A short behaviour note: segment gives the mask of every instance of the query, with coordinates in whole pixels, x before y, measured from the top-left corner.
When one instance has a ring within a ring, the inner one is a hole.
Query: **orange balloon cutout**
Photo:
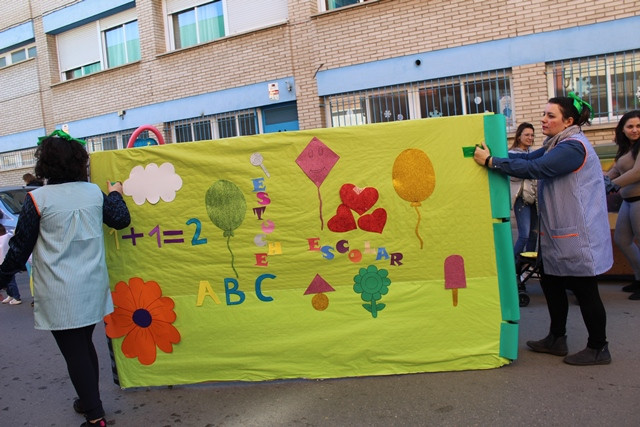
[[[418,218],[415,232],[420,242],[420,248],[423,249],[423,241],[418,232],[421,219],[420,213],[417,207],[421,206],[421,202],[425,200],[433,193],[435,185],[435,174],[433,166],[428,156],[421,150],[412,148],[405,150],[399,154],[394,163],[392,171],[392,180],[394,188],[397,194],[403,199],[410,202],[411,206],[415,208]]]

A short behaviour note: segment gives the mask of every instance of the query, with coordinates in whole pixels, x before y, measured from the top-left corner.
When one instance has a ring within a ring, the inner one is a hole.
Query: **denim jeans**
[[[16,280],[14,275],[8,283],[7,286],[7,294],[17,300],[21,300],[21,298],[17,284]]]
[[[527,251],[535,251],[536,249],[538,226],[537,210],[535,205],[529,205],[525,204],[522,198],[518,197],[514,204],[514,214],[516,221],[518,234],[516,242],[514,246],[514,253],[516,260],[520,253]]]

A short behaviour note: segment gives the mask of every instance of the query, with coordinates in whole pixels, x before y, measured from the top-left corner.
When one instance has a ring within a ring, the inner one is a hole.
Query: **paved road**
[[[525,340],[542,338],[547,333],[548,317],[539,285],[534,281],[528,281],[531,303],[521,311],[519,358],[511,365],[492,370],[435,373],[313,381],[301,380],[254,383],[231,383],[153,388],[121,389],[111,381],[110,364],[103,327],[97,328],[94,336],[100,356],[102,376],[101,390],[109,424],[122,427],[148,425],[171,426],[483,426],[543,425],[548,426],[638,426],[640,422],[640,301],[630,301],[620,289],[624,283],[608,282],[600,286],[608,313],[608,333],[613,361],[610,366],[576,367],[564,364],[559,357],[531,352],[526,349]],[[34,330],[29,297],[21,306],[0,305],[0,337],[0,426],[75,426],[84,420],[72,410],[74,391],[68,379],[63,360],[50,333]],[[581,351],[587,340],[577,304],[570,307],[568,330],[570,352]],[[21,293],[28,295],[25,273],[19,279]]]

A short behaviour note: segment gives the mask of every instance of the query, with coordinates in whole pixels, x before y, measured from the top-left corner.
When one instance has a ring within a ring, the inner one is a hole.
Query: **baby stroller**
[[[518,289],[519,303],[519,307],[525,307],[530,303],[530,298],[526,291],[526,282],[533,277],[539,279],[542,269],[542,261],[537,252],[523,252],[519,254],[516,264],[516,273]]]

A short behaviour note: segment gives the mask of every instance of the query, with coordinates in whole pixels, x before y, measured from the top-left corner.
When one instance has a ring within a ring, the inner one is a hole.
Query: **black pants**
[[[92,325],[81,328],[51,331],[66,362],[69,375],[72,383],[80,400],[81,407],[86,411],[85,416],[90,420],[101,418],[105,415],[100,397],[99,388],[99,371],[98,358],[92,340],[92,334],[96,325]]]
[[[600,296],[596,277],[555,276],[543,274],[540,283],[546,299],[551,321],[549,332],[556,336],[566,335],[566,324],[569,304],[566,290],[572,290],[578,301],[583,319],[589,335],[587,344],[588,348],[601,349],[606,343],[606,312]]]

